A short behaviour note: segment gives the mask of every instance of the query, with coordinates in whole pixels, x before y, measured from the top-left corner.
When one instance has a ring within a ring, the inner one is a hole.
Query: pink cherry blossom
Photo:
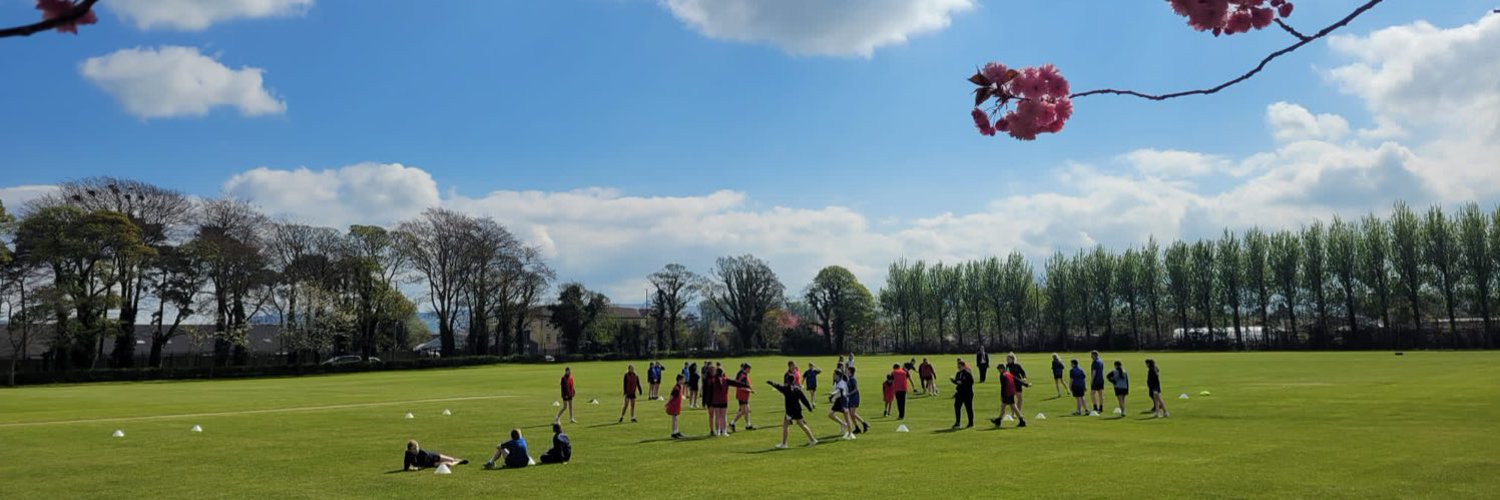
[[[982,135],[991,136],[996,135],[996,128],[990,125],[988,116],[985,112],[978,108],[975,108],[971,113],[977,127]]]
[[[1290,16],[1294,8],[1292,3],[1285,0],[1168,0],[1175,13],[1187,18],[1190,26],[1199,31],[1210,31],[1216,34],[1231,34],[1244,33],[1254,29],[1262,29],[1272,25],[1277,17],[1285,18]]]
[[[976,92],[982,103],[994,99],[994,104],[988,113],[983,108],[975,108],[971,113],[974,122],[982,135],[993,136],[1003,132],[1018,140],[1035,140],[1040,133],[1055,133],[1063,129],[1066,121],[1071,118],[1073,111],[1070,95],[1071,85],[1055,66],[1050,64],[1002,71],[1006,67],[998,63],[989,63],[970,81],[981,87]],[[999,118],[992,125],[988,122],[992,115]]]
[[[1007,79],[1007,75],[1009,68],[1002,64],[994,62],[987,63],[981,72],[981,74],[992,83],[1004,83]]]
[[[43,11],[43,20],[48,20],[63,16],[72,11],[77,5],[71,0],[37,0],[36,9]],[[74,21],[58,25],[55,29],[60,32],[77,34],[77,26],[81,24],[93,24],[97,22],[97,18],[92,9]]]

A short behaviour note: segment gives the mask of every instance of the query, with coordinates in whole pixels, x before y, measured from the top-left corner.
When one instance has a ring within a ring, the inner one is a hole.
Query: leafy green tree
[[[650,275],[648,279],[654,290],[655,304],[660,313],[662,327],[657,330],[658,347],[664,348],[669,341],[672,350],[678,350],[677,330],[679,322],[686,307],[695,300],[703,285],[701,277],[680,264],[669,263],[660,270]],[[670,339],[664,339],[666,331],[671,333]]]
[[[1245,349],[1242,327],[1241,313],[1244,296],[1244,274],[1241,269],[1244,261],[1241,243],[1235,233],[1225,230],[1217,244],[1217,267],[1216,276],[1222,297],[1222,303],[1230,309],[1235,338],[1236,348]]]
[[[1390,221],[1391,249],[1391,261],[1395,279],[1395,289],[1405,300],[1416,338],[1422,338],[1421,323],[1421,296],[1425,280],[1424,271],[1425,265],[1422,259],[1423,239],[1422,225],[1418,216],[1403,202],[1397,201]]]
[[[1146,306],[1150,313],[1154,337],[1159,343],[1161,340],[1161,329],[1160,318],[1162,277],[1159,247],[1154,237],[1150,237],[1140,252],[1140,260],[1138,286],[1142,291]]]
[[[559,330],[566,350],[571,353],[580,353],[591,347],[586,334],[603,316],[609,306],[609,299],[603,294],[589,290],[579,283],[567,283],[562,286],[556,304],[549,306],[551,314],[549,320],[553,326]]]
[[[1390,255],[1391,249],[1390,234],[1387,223],[1372,214],[1363,218],[1360,224],[1360,238],[1357,250],[1360,263],[1359,280],[1373,292],[1379,314],[1381,328],[1391,331],[1393,326],[1390,314],[1390,297],[1392,292]],[[1394,335],[1391,339],[1393,349],[1399,345],[1399,341]]]
[[[850,329],[861,325],[871,317],[874,300],[867,288],[848,270],[840,266],[828,266],[819,271],[804,293],[808,304],[812,309],[827,340],[828,348],[831,352],[845,352]]]
[[[1299,264],[1301,260],[1302,248],[1296,234],[1289,231],[1283,230],[1272,235],[1270,240],[1269,257],[1270,270],[1276,287],[1276,292],[1280,296],[1290,335],[1282,339],[1283,346],[1300,340],[1296,310],[1299,304],[1300,280]]]
[[[1321,222],[1315,222],[1302,230],[1301,237],[1303,248],[1302,276],[1306,288],[1312,302],[1313,310],[1317,317],[1313,333],[1314,345],[1319,348],[1327,347],[1328,321],[1326,293],[1327,279],[1326,231]]]
[[[1185,336],[1189,331],[1188,314],[1191,308],[1192,296],[1192,282],[1191,249],[1189,245],[1179,240],[1171,243],[1167,248],[1164,255],[1164,262],[1166,281],[1166,290],[1178,318],[1179,327]]]
[[[1113,328],[1114,296],[1115,291],[1114,285],[1116,262],[1117,258],[1099,245],[1094,248],[1084,259],[1085,264],[1089,278],[1089,289],[1090,295],[1088,299],[1099,314],[1102,323],[1104,339],[1107,345],[1112,345],[1114,332]]]
[[[1141,276],[1140,268],[1141,264],[1141,254],[1134,248],[1125,251],[1118,259],[1115,282],[1116,294],[1124,304],[1128,315],[1132,343],[1138,350],[1142,346],[1141,341],[1139,319],[1139,306],[1141,302],[1141,290],[1140,286]]]
[[[436,316],[442,356],[452,356],[457,348],[454,334],[467,267],[465,252],[468,231],[472,218],[454,211],[438,208],[429,208],[414,219],[401,222],[397,228],[399,247],[410,263],[412,269],[424,282],[429,303]]]
[[[1335,286],[1342,296],[1347,325],[1347,340],[1359,338],[1356,289],[1359,285],[1357,278],[1359,263],[1357,250],[1359,238],[1358,229],[1352,224],[1339,217],[1335,216],[1328,230],[1327,245],[1328,267]]]
[[[1025,333],[1028,328],[1028,318],[1036,308],[1033,301],[1035,285],[1034,269],[1020,252],[1012,251],[1007,257],[1002,269],[1004,294],[1016,333],[1017,345],[1025,345]]]
[[[1044,266],[1044,290],[1046,298],[1044,309],[1050,323],[1054,325],[1059,344],[1066,350],[1070,345],[1069,319],[1073,316],[1072,302],[1075,295],[1071,289],[1074,285],[1072,279],[1073,273],[1071,260],[1058,251],[1048,259]]]
[[[268,218],[247,202],[227,197],[205,202],[200,207],[198,231],[194,241],[205,261],[215,309],[213,336],[216,365],[226,365],[231,362],[243,363],[246,358],[243,339],[249,328],[249,318],[253,316],[252,294],[273,282],[273,274],[268,268],[268,261],[264,252],[264,235],[270,223]]]
[[[1245,281],[1252,299],[1253,308],[1258,311],[1262,334],[1262,342],[1269,344],[1272,327],[1269,314],[1272,280],[1269,271],[1268,259],[1270,243],[1270,239],[1260,228],[1253,228],[1245,232],[1245,246],[1242,258]]]
[[[1449,325],[1450,340],[1455,342],[1459,341],[1456,327],[1456,297],[1459,272],[1456,268],[1461,256],[1454,223],[1445,215],[1440,205],[1435,205],[1428,210],[1422,230],[1423,236],[1423,256],[1444,303]]]
[[[1194,301],[1210,338],[1217,338],[1217,333],[1214,326],[1216,291],[1215,260],[1214,243],[1201,240],[1191,246],[1191,278]]]

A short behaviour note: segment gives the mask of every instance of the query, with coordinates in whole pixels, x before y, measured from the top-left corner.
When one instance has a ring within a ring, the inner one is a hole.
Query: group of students
[[[519,429],[511,429],[510,439],[497,445],[494,454],[484,465],[485,470],[500,466],[504,468],[521,468],[535,463],[530,456],[527,443]],[[469,460],[455,457],[428,450],[422,449],[416,440],[409,440],[405,451],[402,470],[411,471],[442,466],[452,466],[468,464]],[[554,423],[552,427],[553,433],[552,447],[540,457],[540,464],[568,463],[572,456],[572,447],[571,440],[564,432],[560,423]]]
[[[1085,374],[1077,359],[1071,360],[1071,368],[1068,375],[1070,392],[1077,402],[1073,415],[1085,415],[1096,416],[1104,411],[1104,390],[1107,382],[1113,387],[1118,404],[1117,411],[1122,414],[1126,414],[1126,401],[1130,387],[1130,378],[1120,361],[1113,362],[1114,370],[1105,373],[1105,366],[1097,350],[1090,353],[1091,361],[1089,373]],[[1151,413],[1154,417],[1161,418],[1170,417],[1162,393],[1159,369],[1155,359],[1146,359],[1148,394],[1152,401]],[[1054,354],[1052,365],[1059,396],[1062,396],[1063,365],[1058,355]]]

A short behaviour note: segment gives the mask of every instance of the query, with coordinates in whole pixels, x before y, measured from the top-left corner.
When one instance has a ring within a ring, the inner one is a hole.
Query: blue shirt
[[[1086,375],[1082,368],[1074,366],[1070,372],[1071,387],[1081,390],[1085,387]]]
[[[1095,383],[1102,384],[1104,380],[1104,364],[1102,360],[1096,359],[1091,364],[1092,379]]]
[[[817,369],[813,369],[808,371],[804,373],[805,385],[812,387],[816,387],[817,383],[817,375],[822,372]]]
[[[1129,380],[1128,376],[1124,370],[1114,370],[1114,387],[1117,389],[1129,389]]]
[[[500,446],[509,453],[505,459],[505,467],[523,467],[528,465],[530,458],[527,449],[527,445],[524,438],[509,440]]]

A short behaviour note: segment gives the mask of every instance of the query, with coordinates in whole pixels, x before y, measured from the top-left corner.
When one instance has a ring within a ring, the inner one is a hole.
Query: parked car
[[[341,355],[328,359],[320,364],[334,366],[363,363],[378,363],[382,362],[379,358],[373,357],[366,359],[358,355]]]

